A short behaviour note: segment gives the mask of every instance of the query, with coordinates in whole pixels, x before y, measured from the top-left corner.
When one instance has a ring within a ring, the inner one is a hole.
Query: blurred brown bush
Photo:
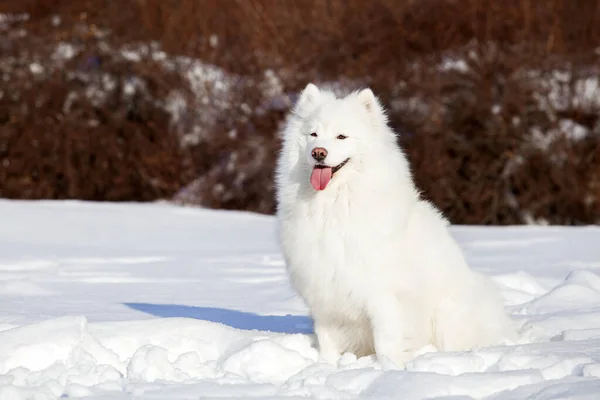
[[[0,72],[3,77],[0,100],[0,196],[16,198],[78,198],[100,200],[146,200],[165,198],[217,208],[244,209],[266,213],[274,212],[272,174],[278,147],[277,132],[295,95],[309,80],[342,90],[370,85],[389,108],[390,117],[410,158],[419,188],[455,223],[484,224],[554,223],[563,224],[600,223],[600,70],[600,2],[585,0],[182,0],[77,0],[6,0],[0,4],[0,13],[28,13],[29,19],[0,23]],[[229,78],[227,100],[220,101],[219,87],[190,89],[191,67],[169,66],[149,50],[141,60],[122,55],[124,46],[157,42],[165,57],[183,56],[219,67]],[[56,48],[65,43],[80,49],[56,68]],[[186,101],[174,123],[170,102],[175,90]],[[108,95],[96,102],[89,89],[99,87]]]

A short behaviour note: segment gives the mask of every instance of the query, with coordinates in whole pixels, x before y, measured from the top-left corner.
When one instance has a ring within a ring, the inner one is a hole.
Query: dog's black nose
[[[327,155],[327,151],[326,149],[321,147],[318,147],[312,150],[312,156],[315,160],[320,162],[324,160],[325,159]]]

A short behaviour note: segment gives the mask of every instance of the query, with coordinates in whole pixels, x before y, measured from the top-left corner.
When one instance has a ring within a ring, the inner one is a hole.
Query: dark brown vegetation
[[[270,213],[274,210],[273,168],[279,144],[277,132],[298,91],[310,80],[344,90],[370,85],[389,109],[390,118],[411,161],[419,188],[455,223],[482,224],[515,224],[545,221],[556,224],[600,223],[600,2],[593,0],[228,0],[6,0],[0,3],[0,13],[29,13],[29,18],[0,22],[0,196],[14,198],[65,198],[142,201],[163,198],[217,208],[242,209]],[[218,67],[223,77],[203,80],[201,89],[190,83],[191,63],[172,61],[181,56]],[[67,57],[56,50],[63,44],[77,50]],[[134,46],[139,57],[124,56],[122,50]],[[182,99],[179,110],[173,111],[173,95]]]

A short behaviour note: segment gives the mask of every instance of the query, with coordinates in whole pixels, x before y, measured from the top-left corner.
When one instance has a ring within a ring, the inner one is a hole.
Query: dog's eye
[[[341,134],[337,136],[337,139],[342,140],[346,139],[348,137],[342,134]]]
[[[314,132],[310,134],[310,136],[315,137],[317,137],[317,133]]]

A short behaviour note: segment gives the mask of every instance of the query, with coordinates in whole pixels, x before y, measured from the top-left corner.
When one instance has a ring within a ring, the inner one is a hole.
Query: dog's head
[[[296,140],[300,152],[298,162],[303,163],[309,168],[302,168],[311,173],[306,178],[317,191],[325,190],[332,181],[343,181],[351,169],[357,170],[361,168],[367,156],[374,151],[374,135],[379,135],[382,126],[387,127],[385,114],[378,101],[370,89],[364,89],[339,99],[331,92],[322,90],[309,83],[302,93],[293,111],[296,123],[290,134],[297,135]]]

